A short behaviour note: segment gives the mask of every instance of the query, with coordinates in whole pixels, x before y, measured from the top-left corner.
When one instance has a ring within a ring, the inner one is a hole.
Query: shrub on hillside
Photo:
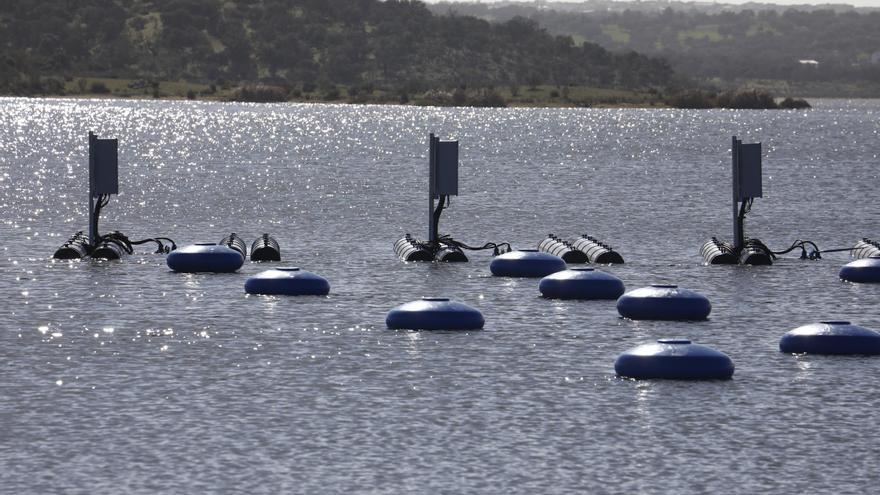
[[[798,98],[787,97],[779,103],[779,108],[784,109],[805,109],[812,108],[810,104],[804,99]]]
[[[241,86],[233,90],[229,98],[231,101],[252,102],[282,102],[287,101],[288,91],[285,87],[278,86],[258,84],[256,85],[247,85]]]
[[[713,108],[716,106],[715,95],[708,92],[697,90],[690,90],[676,93],[670,96],[665,102],[672,107],[683,109],[700,109]]]
[[[736,109],[774,109],[778,108],[774,97],[769,93],[765,91],[755,90],[741,90],[736,92],[730,91],[719,94],[717,98],[717,106],[721,108]]]
[[[110,89],[106,85],[105,83],[98,81],[94,81],[96,82],[92,82],[89,88],[90,93],[97,94],[105,94],[110,93]]]

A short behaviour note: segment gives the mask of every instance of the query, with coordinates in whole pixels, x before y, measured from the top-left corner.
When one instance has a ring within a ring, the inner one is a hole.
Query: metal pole
[[[738,252],[742,249],[744,242],[744,238],[743,225],[739,216],[738,207],[739,200],[738,196],[739,158],[739,146],[741,142],[733,135],[732,144],[732,178],[733,228],[734,250]]]
[[[437,233],[435,229],[433,218],[434,212],[435,181],[436,153],[436,139],[433,133],[429,133],[429,204],[428,219],[428,240],[433,246],[437,241]]]
[[[89,243],[92,247],[96,244],[97,238],[97,232],[95,232],[95,226],[96,222],[95,215],[96,204],[94,195],[95,171],[95,152],[95,142],[97,138],[92,132],[89,132],[89,216]]]

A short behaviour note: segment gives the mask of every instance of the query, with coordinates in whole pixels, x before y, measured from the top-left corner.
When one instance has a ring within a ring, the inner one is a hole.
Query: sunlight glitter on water
[[[792,327],[833,313],[879,329],[878,288],[841,284],[836,275],[844,256],[819,262],[783,261],[770,268],[704,267],[698,249],[711,235],[729,236],[730,136],[765,144],[765,196],[749,217],[748,229],[773,246],[810,236],[824,247],[845,246],[880,229],[872,199],[876,194],[877,102],[820,102],[812,112],[549,109],[468,109],[327,105],[270,105],[185,102],[0,99],[0,118],[10,138],[0,140],[0,191],[6,294],[7,338],[0,340],[4,392],[16,399],[0,403],[10,444],[25,446],[13,457],[0,451],[0,462],[21,468],[7,472],[4,486],[19,493],[45,465],[64,466],[60,472],[89,472],[97,464],[125,490],[148,479],[156,491],[222,491],[233,471],[296,491],[397,491],[413,485],[450,493],[489,487],[499,492],[584,491],[584,479],[595,479],[609,492],[763,491],[770,458],[780,491],[799,491],[820,462],[824,469],[811,488],[829,492],[861,492],[875,471],[872,440],[859,426],[880,420],[870,401],[849,400],[876,393],[877,360],[796,358],[778,353],[778,338]],[[466,242],[505,241],[531,249],[548,233],[597,235],[625,254],[628,264],[603,267],[634,287],[663,282],[685,283],[712,299],[712,319],[698,324],[622,321],[611,302],[551,302],[541,298],[534,281],[491,278],[489,254],[475,253],[470,263],[439,265],[403,264],[394,259],[391,244],[406,232],[424,237],[427,133],[461,141],[460,190],[440,227]],[[328,277],[334,289],[329,298],[246,297],[243,280],[267,267],[247,262],[237,274],[180,276],[169,271],[162,257],[143,247],[121,262],[50,262],[51,251],[85,225],[86,132],[120,139],[120,191],[101,216],[101,231],[120,230],[138,238],[167,234],[181,245],[238,232],[249,243],[265,231],[279,239],[284,259]],[[639,344],[670,336],[690,337],[729,353],[738,367],[733,381],[721,384],[641,383],[613,377],[616,354]],[[387,332],[383,321],[389,308],[440,291],[479,307],[487,319],[483,332]],[[66,491],[71,478],[46,476],[43,493]],[[195,458],[206,460],[199,472],[181,469]]]

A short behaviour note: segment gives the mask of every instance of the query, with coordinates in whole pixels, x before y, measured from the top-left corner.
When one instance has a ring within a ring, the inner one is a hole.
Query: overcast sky
[[[817,0],[776,0],[774,1],[759,2],[762,3],[771,3],[783,5],[806,4],[816,5],[833,3],[853,5],[863,7],[880,7],[880,0],[843,0],[839,1]],[[727,0],[713,3],[721,3],[738,4],[747,3],[755,0]],[[475,0],[422,0],[431,3],[435,3],[439,1],[463,2],[471,2]],[[482,3],[494,3],[501,0],[481,0]]]

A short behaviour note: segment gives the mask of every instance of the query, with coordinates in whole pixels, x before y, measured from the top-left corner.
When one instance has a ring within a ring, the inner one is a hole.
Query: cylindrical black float
[[[218,244],[226,246],[230,248],[239,252],[244,259],[247,255],[247,247],[245,241],[239,236],[233,232],[228,235],[221,240]]]
[[[121,259],[123,255],[127,253],[125,249],[121,243],[110,240],[101,241],[90,254],[92,258],[97,259],[116,260]]]
[[[608,264],[620,264],[624,263],[623,257],[606,244],[588,235],[583,235],[571,243],[572,247],[577,250],[583,252],[591,263]]]
[[[443,243],[440,243],[440,247],[434,255],[434,260],[442,262],[468,262],[468,258],[458,246],[451,245]]]
[[[53,255],[54,259],[70,260],[73,259],[80,259],[88,255],[90,249],[88,236],[81,231],[79,231],[74,234],[60,247],[56,251]]]
[[[404,237],[395,242],[394,247],[395,254],[403,261],[424,261],[428,262],[434,260],[434,256],[432,251],[427,244],[418,241],[412,238],[410,234],[406,234]]]
[[[880,256],[880,242],[874,241],[867,238],[864,238],[855,244],[852,252],[852,256],[859,259],[864,258],[869,258],[875,256]]]
[[[739,263],[745,265],[772,265],[772,255],[761,241],[756,239],[747,239],[739,254]]]
[[[539,243],[538,248],[541,251],[561,258],[567,263],[587,263],[589,260],[585,253],[573,248],[571,244],[553,234],[549,234],[548,237]]]
[[[252,243],[250,254],[251,261],[281,261],[280,247],[277,241],[267,233],[264,233]]]
[[[701,249],[701,254],[708,264],[714,265],[719,264],[738,264],[739,262],[738,258],[729,244],[719,241],[716,237],[712,237],[711,240],[706,242]]]

